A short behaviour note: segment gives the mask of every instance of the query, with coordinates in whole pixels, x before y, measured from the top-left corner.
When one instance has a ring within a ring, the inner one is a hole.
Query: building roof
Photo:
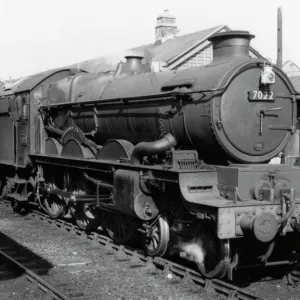
[[[289,78],[293,84],[296,90],[300,93],[300,75],[296,76],[289,77]]]
[[[163,43],[159,44],[155,43],[147,44],[141,46],[135,47],[125,51],[112,55],[104,56],[71,65],[71,67],[76,67],[79,65],[81,69],[91,72],[104,72],[114,70],[119,62],[124,59],[125,54],[126,56],[126,51],[143,52],[146,59],[149,55],[152,61],[168,63],[177,58],[187,53],[204,42],[213,34],[222,30],[230,30],[226,25],[221,25],[215,27],[184,35],[176,37],[168,40]]]
[[[286,60],[288,61],[284,61],[282,67],[283,68],[289,64],[289,63],[293,61],[291,60]]]
[[[104,56],[82,62],[78,64],[71,65],[71,67],[76,67],[80,66],[80,68],[89,72],[103,72],[115,70],[118,63],[122,60],[124,60],[124,56],[126,55],[126,51],[144,53],[146,63],[147,61],[163,63],[162,65],[167,68],[173,69],[184,60],[188,59],[189,56],[196,53],[209,44],[207,40],[209,37],[218,32],[231,30],[227,25],[219,25],[211,28],[180,36],[172,38],[162,43],[154,43],[142,45],[113,55]],[[257,57],[262,57],[261,54],[251,47],[250,48],[252,53]]]
[[[285,61],[282,67],[282,70],[290,77],[295,77],[300,76],[300,69],[296,64],[296,63],[291,60]]]
[[[224,29],[228,30],[228,26],[223,25],[215,27],[200,31],[184,35],[170,39],[161,44],[149,44],[134,48],[131,50],[148,51],[153,52],[153,61],[162,61],[166,62],[170,61],[180,55],[192,49],[208,39],[211,35]]]

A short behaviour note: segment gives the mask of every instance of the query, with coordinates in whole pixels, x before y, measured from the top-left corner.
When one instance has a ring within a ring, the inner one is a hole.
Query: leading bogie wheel
[[[168,247],[170,236],[170,232],[169,225],[167,220],[165,216],[160,216],[156,221],[151,227],[147,234],[146,238],[145,239],[145,247],[148,254],[148,255],[153,256],[163,256],[166,252]]]
[[[197,237],[195,240],[196,245],[198,245],[198,250],[203,252],[197,257],[201,257],[200,261],[195,260],[198,267],[203,276],[207,278],[222,278],[227,274],[227,270],[230,263],[230,245],[228,239],[219,239],[217,235],[217,228],[215,222],[209,220],[205,220],[200,223],[198,228]]]

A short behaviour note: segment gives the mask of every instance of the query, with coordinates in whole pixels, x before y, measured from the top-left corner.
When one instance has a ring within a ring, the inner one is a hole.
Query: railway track
[[[166,275],[171,274],[181,281],[188,282],[192,282],[202,287],[206,292],[214,291],[227,297],[226,300],[232,300],[236,299],[243,300],[265,300],[262,298],[238,287],[221,280],[215,279],[205,279],[196,271],[161,257],[151,257],[146,255],[143,251],[129,248],[131,247],[116,244],[109,238],[106,236],[96,232],[90,234],[86,234],[75,225],[67,221],[51,219],[49,216],[37,211],[32,211],[31,214],[41,220],[46,221],[53,226],[56,226],[71,233],[73,233],[79,236],[84,236],[91,241],[106,248],[107,253],[114,253],[119,256],[119,260],[127,260],[133,265],[146,265],[150,268],[153,267],[163,271]]]
[[[16,251],[16,248],[13,243],[7,242],[7,239],[1,239],[0,246],[0,262],[2,267],[7,266],[6,272],[2,269],[1,275],[2,279],[8,276],[24,275],[29,282],[37,287],[45,293],[44,299],[51,300],[51,299],[60,300],[73,300],[66,295],[62,293],[56,288],[42,279],[42,277],[28,268],[25,263],[21,263],[20,260],[25,261],[27,260],[26,256],[20,255],[20,251]]]
[[[51,226],[58,228],[63,231],[82,238],[85,238],[92,243],[104,248],[106,254],[115,254],[119,260],[126,261],[132,266],[140,266],[155,270],[160,270],[167,276],[173,280],[179,282],[193,283],[202,288],[203,292],[215,292],[221,295],[228,300],[233,300],[237,299],[242,300],[263,300],[265,299],[239,287],[224,281],[216,279],[205,279],[196,271],[187,267],[162,257],[154,257],[147,256],[145,252],[131,248],[130,246],[118,245],[113,242],[110,238],[98,232],[87,234],[81,230],[75,225],[68,221],[57,219],[59,220],[52,219],[47,215],[35,209],[31,209],[29,214],[33,217],[43,222],[47,222]],[[6,206],[10,205],[10,202],[3,199],[1,204]],[[69,298],[52,298],[55,299],[71,299]]]

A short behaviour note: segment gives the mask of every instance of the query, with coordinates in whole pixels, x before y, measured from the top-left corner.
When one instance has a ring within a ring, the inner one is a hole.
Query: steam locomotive
[[[153,73],[140,56],[128,56],[125,63],[120,63],[115,72],[92,74],[69,68],[45,72],[31,77],[12,90],[2,93],[0,101],[0,160],[2,172],[2,196],[11,199],[14,209],[21,212],[29,203],[40,206],[53,218],[74,218],[81,229],[88,230],[101,226],[116,243],[126,243],[137,235],[149,255],[161,256],[167,253],[180,256],[195,262],[203,276],[233,279],[234,270],[255,266],[293,265],[299,262],[300,168],[288,165],[270,165],[266,163],[284,149],[295,131],[298,95],[286,75],[267,61],[249,57],[249,44],[253,36],[244,30],[216,34],[210,38],[213,48],[213,60],[209,65],[183,70]]]

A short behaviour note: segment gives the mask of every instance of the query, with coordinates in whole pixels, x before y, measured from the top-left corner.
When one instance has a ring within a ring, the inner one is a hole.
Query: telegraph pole
[[[277,13],[277,66],[278,68],[282,68],[283,63],[282,58],[283,57],[282,50],[283,49],[282,42],[282,35],[283,37],[282,28],[282,11],[281,7],[279,7]]]
[[[283,55],[282,54],[283,45],[282,44],[282,10],[280,6],[277,11],[277,60],[276,64],[278,68],[282,69],[282,64],[283,66],[282,59]],[[292,145],[294,144],[292,140],[293,140],[293,136],[290,142],[289,142],[283,150],[282,152],[281,161],[282,164],[287,163],[287,159],[286,158],[292,154],[290,150],[291,150]]]

